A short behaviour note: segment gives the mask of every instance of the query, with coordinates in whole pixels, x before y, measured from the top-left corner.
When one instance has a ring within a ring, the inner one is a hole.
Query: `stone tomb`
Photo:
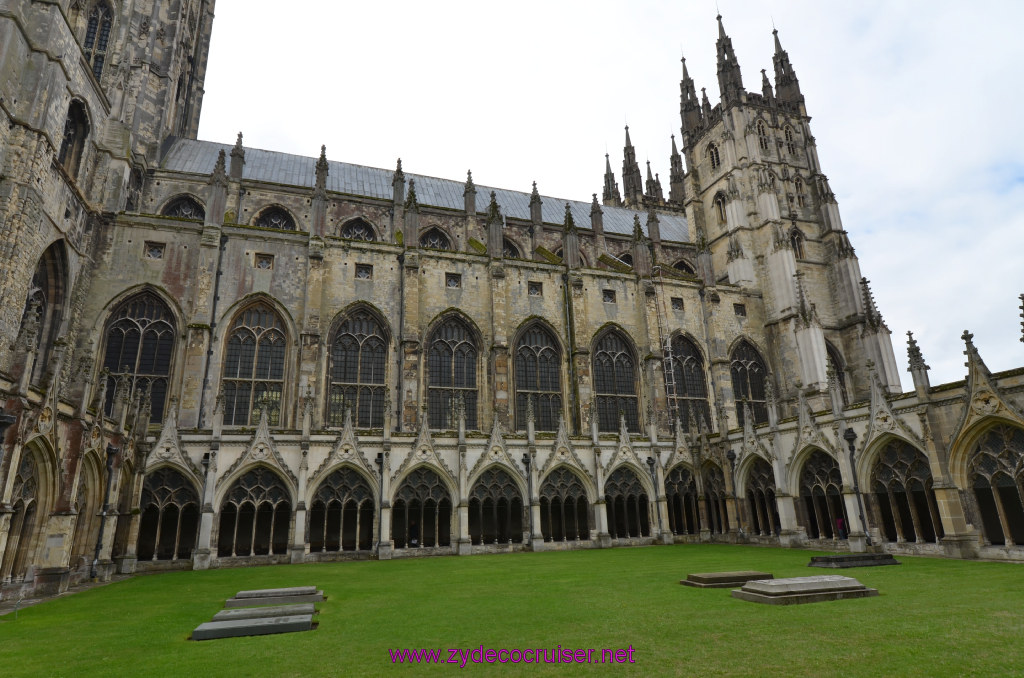
[[[733,571],[731,572],[720,572],[688,574],[686,580],[680,580],[680,584],[693,587],[704,588],[731,588],[742,585],[751,580],[773,580],[773,574],[756,571]]]
[[[812,567],[835,568],[868,567],[873,566],[899,565],[892,554],[888,553],[848,553],[842,554],[819,556],[813,556],[808,566]]]
[[[315,626],[312,615],[317,614],[313,603],[324,600],[323,592],[313,587],[293,587],[295,588],[242,591],[225,602],[226,609],[216,614],[212,621],[199,625],[192,633],[192,640],[205,640],[234,637],[263,635],[313,630]]]
[[[765,580],[749,580],[741,589],[733,590],[731,595],[739,599],[775,605],[787,605],[866,597],[879,595],[877,589],[867,588],[856,579],[838,575],[823,575],[818,576]]]

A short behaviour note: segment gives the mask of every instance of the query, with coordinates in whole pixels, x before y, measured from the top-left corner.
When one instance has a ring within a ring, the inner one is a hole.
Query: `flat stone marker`
[[[731,595],[736,598],[756,602],[779,605],[798,604],[874,596],[878,595],[877,589],[867,588],[856,579],[838,575],[823,575],[817,576],[767,580],[749,580],[741,589],[733,590]]]
[[[217,613],[213,618],[213,622],[249,619],[302,615],[312,615],[316,613],[314,603],[302,603],[300,604],[275,606],[267,607],[251,607],[223,610]]]
[[[312,615],[292,615],[255,619],[249,619],[226,621],[212,621],[200,625],[192,632],[192,640],[204,640],[235,637],[264,635],[312,630]]]
[[[309,594],[271,595],[263,597],[247,597],[241,598],[237,596],[226,600],[224,606],[226,608],[236,608],[245,607],[264,606],[287,605],[299,603],[311,603],[322,602],[324,599],[323,591],[317,591],[313,586],[313,592]],[[239,592],[242,593],[254,593],[252,592]]]
[[[701,588],[731,588],[742,585],[751,580],[773,580],[773,574],[756,571],[733,571],[731,572],[720,572],[688,574],[686,579],[679,582],[683,585]]]
[[[872,566],[900,565],[891,553],[857,553],[855,554],[842,554],[822,556],[813,556],[808,566],[812,567],[835,568],[867,567]]]
[[[234,597],[239,599],[244,598],[261,598],[281,596],[300,595],[306,595],[315,594],[318,589],[314,586],[305,586],[303,587],[280,588],[274,589],[254,590],[240,591]]]

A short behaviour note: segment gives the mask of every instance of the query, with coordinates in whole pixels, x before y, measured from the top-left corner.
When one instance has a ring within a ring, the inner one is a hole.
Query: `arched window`
[[[696,345],[686,337],[676,336],[671,343],[672,355],[671,360],[674,385],[674,392],[669,394],[672,399],[673,419],[677,417],[685,430],[689,432],[689,422],[691,417],[706,430],[710,430],[710,411],[704,365],[702,356]]]
[[[450,493],[438,473],[428,468],[420,467],[410,473],[396,493],[392,515],[392,537],[396,548],[407,548],[451,546],[451,526],[452,504]]]
[[[348,239],[370,242],[375,242],[377,239],[375,230],[369,222],[362,218],[357,218],[349,221],[343,225],[340,233],[340,237]]]
[[[280,421],[280,410],[283,387],[286,349],[286,339],[283,324],[278,314],[267,303],[259,302],[248,307],[236,317],[228,337],[222,384],[224,399],[224,425],[254,425],[258,417],[256,411],[262,406],[267,407],[269,425],[278,425]]]
[[[103,411],[109,416],[113,411],[116,393],[119,389],[127,402],[131,402],[136,391],[148,394],[151,405],[151,422],[157,423],[163,420],[176,334],[174,319],[166,303],[153,293],[145,290],[120,303],[110,316],[105,334],[106,346],[103,365],[110,372]]]
[[[521,543],[523,539],[523,500],[521,492],[509,473],[499,468],[491,468],[483,472],[471,490],[469,496],[469,531],[472,544],[496,544]]]
[[[281,230],[296,230],[295,220],[284,208],[273,206],[262,211],[256,219],[254,225],[258,227]]]
[[[287,551],[291,514],[291,507],[288,490],[281,478],[267,468],[257,467],[247,472],[232,485],[221,506],[218,539],[218,557],[227,557],[283,554]]]
[[[14,479],[12,494],[9,501],[13,512],[10,518],[7,540],[0,566],[0,581],[20,581],[24,579],[31,555],[35,552],[38,523],[41,516],[40,507],[40,479],[35,457],[31,449],[25,448]]]
[[[706,154],[710,161],[711,169],[715,170],[719,168],[721,164],[719,149],[713,142],[707,145]]]
[[[75,499],[71,505],[76,515],[73,534],[70,567],[82,567],[93,560],[93,549],[97,540],[101,519],[99,515],[101,499],[99,489],[103,484],[97,458],[92,455],[86,455],[80,463],[79,478]]]
[[[194,220],[201,220],[205,219],[205,210],[199,202],[191,196],[180,196],[168,203],[163,210],[163,215],[176,218]]]
[[[764,122],[759,119],[756,124],[756,129],[759,145],[762,151],[769,151],[769,140],[766,126]]]
[[[638,405],[634,355],[626,339],[618,331],[609,331],[596,342],[593,360],[593,370],[599,431],[619,431],[620,414],[625,417],[627,429],[633,432],[639,432]]]
[[[83,48],[86,60],[92,67],[92,71],[97,80],[100,79],[107,54],[107,50],[112,24],[112,13],[108,5],[103,2],[99,2],[93,6],[89,16]]]
[[[775,479],[773,471],[769,463],[760,457],[756,457],[750,468],[746,485],[748,505],[753,525],[753,531],[762,536],[777,535],[781,528],[781,523],[777,508]]]
[[[814,450],[807,460],[800,476],[800,501],[798,505],[798,514],[803,513],[801,522],[810,538],[847,538],[849,527],[849,522],[842,496],[842,479],[840,470],[834,458],[820,450]]]
[[[790,231],[790,242],[796,259],[805,259],[804,235],[799,228],[795,227]]]
[[[433,429],[453,429],[458,426],[458,409],[464,408],[467,429],[477,429],[477,360],[478,350],[467,323],[456,317],[449,317],[435,329],[428,342],[428,406],[429,426]]]
[[[76,180],[78,174],[81,161],[84,154],[85,142],[88,136],[90,127],[84,105],[79,100],[73,100],[69,106],[58,157],[59,162],[69,176]]]
[[[551,333],[541,325],[533,325],[522,334],[515,351],[516,419],[517,430],[526,430],[529,408],[533,409],[536,430],[553,431],[557,429],[562,408],[561,383],[561,359],[558,345]]]
[[[787,126],[784,131],[785,141],[788,155],[795,155],[796,151],[796,147],[794,141],[794,132],[791,127]]]
[[[806,197],[804,193],[804,185],[802,180],[799,176],[794,179],[794,189],[796,196],[797,205],[802,208],[806,206]]]
[[[152,472],[145,479],[140,503],[141,515],[138,540],[138,557],[140,561],[151,560],[173,560],[190,558],[198,534],[200,501],[196,490],[183,474],[169,467],[163,467]]]
[[[388,393],[385,384],[387,349],[387,338],[376,317],[366,310],[357,310],[347,316],[337,329],[332,342],[329,371],[330,387],[327,414],[328,426],[340,426],[344,425],[345,409],[352,408],[354,425],[364,428],[381,428],[384,424],[384,404]]]
[[[683,466],[677,466],[665,477],[666,497],[668,505],[670,530],[676,535],[699,534],[700,530],[700,516],[697,491],[694,477],[690,469]]]
[[[830,343],[826,341],[826,350],[828,365],[834,373],[844,408],[849,405],[849,394],[847,390],[845,364],[837,349]]]
[[[50,362],[50,353],[58,337],[64,313],[67,268],[66,251],[62,241],[57,241],[46,249],[38,262],[31,281],[23,312],[21,325],[15,345],[19,361],[24,363],[23,369],[30,371],[30,383],[39,384],[52,366]]]
[[[617,257],[620,262],[628,266],[633,267],[633,256],[628,251],[622,253]]]
[[[757,350],[748,342],[744,340],[733,351],[731,357],[731,371],[734,396],[740,426],[744,426],[744,409],[742,404],[744,400],[749,403],[754,419],[754,424],[764,423],[768,421],[766,396],[766,388],[767,370],[764,362]]]
[[[650,537],[648,497],[636,473],[623,465],[615,470],[605,481],[605,496],[609,533],[612,538]]]
[[[421,248],[443,250],[451,250],[452,248],[449,238],[438,228],[430,228],[421,235],[419,245]]]
[[[522,258],[522,255],[517,245],[507,238],[503,238],[503,250],[502,254],[503,258]]]
[[[540,489],[541,530],[544,541],[581,541],[590,539],[588,515],[590,510],[585,488],[577,475],[564,466],[553,470],[542,482]]]
[[[1021,502],[1020,488],[1024,486],[1024,431],[1013,426],[1001,425],[995,427],[982,437],[968,463],[968,475],[985,540],[989,544],[1010,546],[1024,544],[1024,507]]]
[[[318,488],[311,503],[308,541],[311,553],[345,551],[370,550],[375,536],[375,510],[373,493],[364,476],[350,467],[344,467],[330,474]]]
[[[726,205],[726,200],[724,194],[720,193],[714,197],[714,203],[715,213],[719,224],[724,225],[728,224]]]
[[[928,460],[922,452],[903,442],[894,440],[889,442],[879,455],[871,474],[871,497],[878,514],[875,521],[881,528],[886,538],[892,542],[936,542],[942,535],[938,509],[932,486],[932,476]]]
[[[684,260],[680,260],[673,264],[673,268],[688,275],[695,275],[695,269],[689,263]]]
[[[724,534],[729,531],[729,519],[726,501],[727,496],[725,479],[723,471],[716,464],[708,463],[703,468],[702,475],[705,505],[709,527],[711,533]]]

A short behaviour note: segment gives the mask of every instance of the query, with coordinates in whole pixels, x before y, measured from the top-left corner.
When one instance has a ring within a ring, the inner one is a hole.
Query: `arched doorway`
[[[392,513],[392,537],[396,548],[417,548],[421,547],[450,546],[451,538],[452,501],[449,491],[440,476],[432,469],[420,467],[410,473],[396,492]]]

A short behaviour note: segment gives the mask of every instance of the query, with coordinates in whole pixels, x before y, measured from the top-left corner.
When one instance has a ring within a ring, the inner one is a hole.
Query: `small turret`
[[[645,196],[647,199],[659,202],[664,202],[663,196],[661,190],[660,181],[656,180],[652,173],[650,165],[650,161],[646,161],[647,176],[645,186]]]
[[[396,206],[402,206],[405,199],[405,176],[403,171],[401,157],[397,161],[397,166],[393,176],[392,184],[393,188],[393,204]]]
[[[579,243],[579,237],[577,228],[571,210],[570,204],[566,202],[565,209],[565,215],[563,235],[563,262],[571,269],[579,268],[580,264]]]
[[[237,136],[236,143],[231,151],[230,171],[229,175],[233,180],[237,180],[241,179],[245,162],[245,153],[243,145],[243,135],[240,131]]]
[[[920,396],[925,396],[928,392],[930,385],[928,374],[929,367],[925,362],[921,351],[911,331],[907,331],[908,341],[908,361],[909,367],[908,371],[911,373],[915,389]]]
[[[717,70],[722,102],[727,105],[740,102],[745,94],[739,65],[734,52],[730,38],[725,32],[721,15],[717,16],[719,32],[719,37],[716,44],[717,48]]]
[[[774,95],[771,84],[767,78],[766,69],[761,69],[762,79],[762,94],[766,102],[771,103],[774,99]]]
[[[635,151],[630,139],[628,124],[625,129],[625,140],[623,166],[623,188],[626,206],[636,206],[642,204],[643,192],[642,178],[636,158]]]
[[[476,215],[476,188],[472,178],[471,170],[467,170],[467,178],[464,189],[464,208],[467,215]]]
[[[685,198],[685,173],[682,159],[677,147],[674,135],[672,135],[671,140],[672,151],[670,157],[670,180],[669,201],[682,204]]]
[[[703,122],[700,102],[697,98],[693,79],[688,74],[685,57],[682,60],[682,79],[680,83],[681,97],[680,111],[682,124],[682,131],[684,135],[691,134],[702,127]]]
[[[503,220],[501,212],[496,199],[496,193],[491,190],[486,220],[486,226],[488,238],[488,252],[491,258],[502,258],[504,247]]]
[[[604,177],[604,186],[602,198],[603,202],[606,206],[621,206],[622,202],[617,182],[615,181],[615,177],[611,169],[609,155],[606,153],[606,171]]]
[[[799,105],[804,103],[804,98],[800,90],[798,79],[793,69],[786,51],[782,49],[777,30],[773,30],[775,45],[775,51],[773,59],[775,74],[775,84],[776,96],[779,101]]]
[[[327,210],[327,192],[326,185],[329,169],[326,153],[326,146],[322,145],[320,156],[315,166],[315,183],[312,200],[312,231],[314,235],[322,236],[326,234]]]

